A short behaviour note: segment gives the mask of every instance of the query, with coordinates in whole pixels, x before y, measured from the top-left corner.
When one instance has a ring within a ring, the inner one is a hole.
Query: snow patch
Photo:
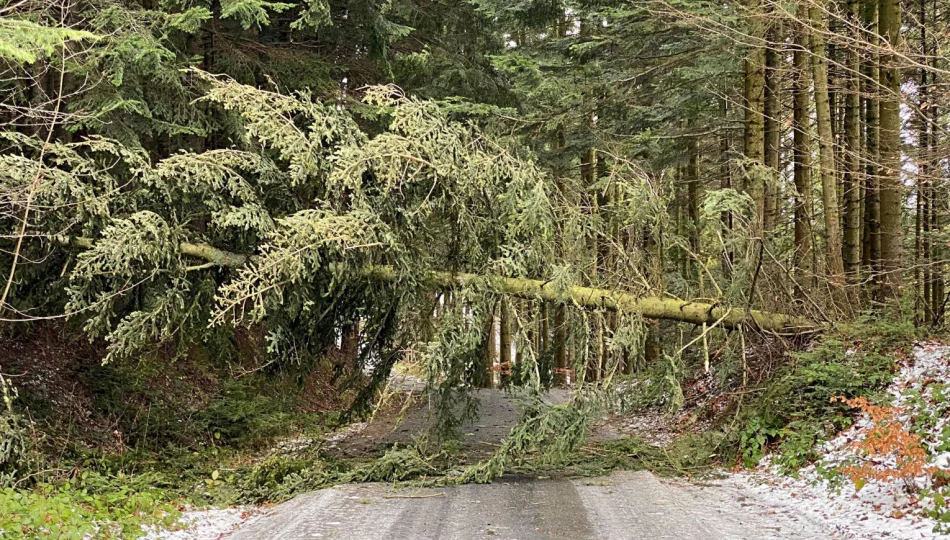
[[[148,529],[146,534],[143,538],[147,540],[217,540],[225,538],[241,527],[252,523],[261,517],[261,509],[253,508],[237,508],[194,510],[184,512],[179,520],[179,527],[174,530],[164,529]]]
[[[834,538],[851,539],[910,539],[943,538],[947,536],[933,532],[938,522],[923,514],[933,503],[932,499],[922,498],[921,493],[908,489],[904,481],[870,479],[859,491],[847,477],[832,481],[826,471],[862,458],[855,453],[853,443],[862,439],[873,421],[863,414],[851,427],[820,447],[822,457],[818,462],[800,470],[798,479],[779,474],[778,467],[767,458],[754,470],[732,474],[724,481],[748,493],[750,497],[777,513],[796,515],[818,522],[834,533]],[[948,423],[948,403],[939,388],[950,381],[950,346],[924,343],[915,347],[913,358],[903,366],[887,390],[893,398],[892,405],[899,409],[897,418],[909,428],[914,418],[927,417],[937,419],[930,425],[925,425],[922,440],[928,451],[929,465],[946,470],[950,461],[950,452],[940,449],[948,446],[944,430]],[[893,458],[870,462],[877,468],[894,467]],[[929,488],[929,478],[912,479],[918,488]]]

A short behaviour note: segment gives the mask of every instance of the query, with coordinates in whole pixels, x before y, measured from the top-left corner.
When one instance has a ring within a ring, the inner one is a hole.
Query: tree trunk
[[[478,388],[487,388],[491,386],[492,374],[492,369],[494,358],[494,315],[490,310],[483,324],[484,331],[483,352],[477,366],[473,366],[473,371],[471,374],[471,381],[472,385]]]
[[[744,99],[745,103],[744,116],[744,153],[749,163],[748,168],[764,165],[764,102],[765,68],[764,24],[761,11],[761,0],[753,0],[753,5],[749,7],[752,15],[750,34],[754,42],[753,47],[745,59],[744,64],[745,77],[744,82]],[[745,178],[745,190],[755,202],[757,210],[755,228],[756,234],[761,234],[764,224],[764,181],[758,171],[754,171]]]
[[[880,200],[879,171],[879,85],[880,73],[877,53],[869,45],[864,72],[866,81],[870,81],[865,100],[866,135],[865,162],[866,186],[865,219],[867,231],[865,238],[866,263],[872,279],[872,296],[877,295],[876,291],[880,288],[881,272]],[[877,45],[878,17],[877,0],[865,0],[864,11],[864,20],[869,44]]]
[[[946,245],[942,242],[933,242],[933,249],[931,255],[934,261],[932,269],[931,304],[933,308],[933,318],[931,322],[932,326],[939,326],[943,323],[945,303],[946,302],[944,280],[944,259],[946,255]],[[931,194],[931,217],[930,230],[934,233],[941,233],[946,216],[950,210],[946,182],[946,174],[942,167],[935,166],[932,173]],[[939,107],[934,103],[930,103],[927,112],[930,116],[931,128],[930,143],[931,149],[938,148],[938,134],[946,134],[946,126],[940,124],[942,116]],[[938,46],[935,40],[930,53],[928,64],[934,69],[930,76],[930,85],[931,89],[938,87],[938,74],[935,68],[942,67],[938,65]],[[932,19],[937,16],[936,3],[932,8]]]
[[[615,263],[612,247],[612,242],[619,242],[619,225],[615,219],[611,219],[609,207],[615,199],[614,192],[616,186],[613,182],[599,188],[597,200],[598,210],[603,220],[610,224],[606,232],[606,238],[601,237],[598,247],[598,276],[609,276]],[[607,338],[612,335],[617,325],[616,312],[610,312],[604,320],[601,330],[600,345],[602,352],[604,366],[610,364],[612,360],[612,356],[606,345]],[[603,182],[608,176],[609,171],[606,156],[603,152],[597,151],[596,156],[596,171],[598,182]]]
[[[813,287],[815,270],[812,264],[813,257],[812,250],[812,218],[813,208],[811,178],[811,140],[809,134],[810,125],[809,106],[809,70],[804,32],[799,32],[797,46],[793,54],[795,72],[793,116],[793,139],[794,155],[793,174],[796,191],[794,211],[794,257],[796,272],[796,289],[798,297],[804,297],[805,293]]]
[[[729,189],[733,188],[730,154],[730,150],[729,131],[724,129],[720,135],[720,151],[721,155],[720,178],[720,189]],[[734,255],[728,247],[723,246],[723,251],[721,255],[721,263],[723,276],[727,279],[731,279]],[[720,218],[723,238],[729,238],[733,227],[733,216],[732,212],[727,210],[721,213]],[[728,102],[724,97],[721,101],[722,118],[728,118]]]
[[[879,0],[879,30],[886,42],[887,48],[881,56],[880,70],[882,93],[880,104],[879,137],[880,162],[879,181],[881,223],[880,227],[883,285],[886,296],[895,297],[899,294],[902,281],[901,269],[902,263],[902,215],[903,193],[901,179],[901,132],[900,105],[901,79],[897,55],[893,52],[900,44],[901,8],[899,0]]]
[[[726,307],[720,304],[712,304],[679,300],[665,297],[647,297],[614,290],[575,286],[568,287],[567,291],[556,290],[549,281],[437,271],[430,271],[425,277],[425,281],[432,286],[446,288],[470,285],[477,282],[484,282],[498,294],[509,294],[517,297],[552,302],[570,302],[582,307],[638,313],[645,318],[670,320],[695,324],[717,324],[725,328],[735,328],[741,325],[748,325],[765,331],[798,333],[815,331],[820,326],[813,321],[797,316],[771,312]],[[223,251],[205,244],[180,243],[180,251],[183,255],[196,256],[220,266],[241,266],[252,257]],[[364,279],[387,281],[397,280],[396,268],[384,265],[374,265],[363,268],[359,275]],[[94,240],[84,237],[60,238],[60,243],[83,249],[91,248]],[[231,264],[224,264],[218,261],[226,261]]]
[[[689,159],[686,169],[687,199],[688,236],[691,253],[689,258],[690,262],[688,266],[691,270],[687,275],[688,279],[693,279],[698,282],[700,278],[699,273],[700,239],[701,228],[699,208],[700,208],[699,179],[698,167],[699,157],[696,137],[690,136],[687,142]]]
[[[781,80],[780,72],[783,36],[781,23],[776,23],[770,28],[768,44],[765,53],[764,121],[764,163],[772,175],[772,182],[766,184],[764,189],[765,205],[763,221],[764,225],[764,231],[768,232],[774,230],[778,217],[780,161],[781,129],[781,104],[780,100]]]
[[[550,325],[549,316],[550,310],[547,302],[543,301],[539,303],[540,318],[539,316],[539,355],[547,361],[544,363],[545,377],[548,377],[551,373],[550,339]]]
[[[591,323],[590,349],[591,353],[588,366],[587,375],[587,380],[591,382],[599,380],[603,377],[604,363],[604,336],[603,319],[599,313],[593,313]]]
[[[558,385],[564,386],[569,383],[568,371],[566,319],[566,310],[563,304],[558,303],[555,308],[554,325],[554,354],[555,380]]]
[[[810,6],[809,11],[814,30],[810,34],[812,72],[815,98],[816,118],[819,140],[819,156],[826,241],[826,260],[828,275],[832,288],[840,293],[842,289],[844,271],[842,258],[841,239],[834,155],[834,144],[829,103],[827,62],[823,34],[822,10],[816,6]]]
[[[499,385],[499,372],[498,367],[500,355],[499,336],[499,319],[496,308],[497,304],[492,306],[490,316],[489,323],[488,346],[486,352],[487,373],[486,382],[486,388],[497,388]]]
[[[936,304],[933,300],[933,255],[932,226],[934,211],[934,182],[931,164],[933,157],[931,153],[932,138],[937,134],[932,130],[928,111],[931,93],[928,61],[924,60],[925,66],[920,68],[920,79],[918,91],[919,120],[918,179],[918,194],[921,210],[921,234],[919,239],[922,244],[922,289],[921,302],[923,306],[924,321],[929,324],[933,321]],[[925,55],[929,50],[927,27],[927,17],[926,0],[919,0],[919,19],[921,51]]]
[[[504,299],[500,300],[500,309],[498,322],[499,326],[499,377],[502,385],[508,382],[513,365],[512,362],[512,345],[510,327],[510,318],[508,301]]]
[[[852,283],[858,282],[860,276],[862,216],[861,211],[861,189],[862,183],[860,113],[860,60],[856,45],[848,47],[846,55],[845,93],[843,162],[844,222],[844,249],[843,258],[845,273]],[[860,38],[858,16],[858,0],[848,0],[847,11],[848,32],[857,43]]]

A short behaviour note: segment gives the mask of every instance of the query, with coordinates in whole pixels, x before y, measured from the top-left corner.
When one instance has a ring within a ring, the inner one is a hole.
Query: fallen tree
[[[758,310],[734,308],[723,305],[688,301],[672,298],[640,296],[621,291],[578,286],[572,286],[562,290],[545,281],[533,279],[434,271],[427,274],[427,280],[437,287],[466,286],[482,280],[495,292],[530,299],[539,299],[552,302],[569,302],[585,308],[598,308],[639,313],[645,318],[670,320],[694,324],[716,325],[727,328],[736,328],[743,325],[763,331],[785,334],[811,333],[820,329],[820,325],[806,318],[793,315]],[[182,255],[198,258],[214,265],[230,267],[239,267],[252,260],[252,256],[222,250],[207,244],[181,242],[179,248]],[[364,277],[383,280],[395,280],[397,276],[394,267],[377,265],[365,269],[362,273]],[[61,243],[85,249],[92,248],[94,241],[86,237],[60,238]]]

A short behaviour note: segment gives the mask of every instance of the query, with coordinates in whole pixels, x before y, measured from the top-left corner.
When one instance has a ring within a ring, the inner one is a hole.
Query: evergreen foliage
[[[15,2],[0,8],[0,320],[11,326],[50,319],[104,347],[102,362],[144,368],[150,359],[195,357],[195,347],[216,350],[208,365],[237,357],[240,335],[256,335],[265,367],[306,377],[340,341],[354,340],[344,371],[359,385],[355,412],[363,412],[395,363],[411,355],[426,366],[429,389],[442,405],[437,431],[447,436],[475,411],[470,389],[501,384],[528,388],[531,407],[495,459],[462,476],[487,481],[524,454],[538,453],[551,462],[575,451],[613,383],[637,372],[651,374],[673,410],[683,405],[684,355],[702,348],[704,374],[723,358],[743,359],[726,383],[747,393],[750,373],[778,374],[758,398],[739,445],[751,461],[778,436],[798,443],[812,417],[841,417],[828,396],[853,396],[882,385],[890,366],[880,353],[845,358],[833,338],[777,367],[749,343],[771,333],[825,331],[870,309],[879,324],[944,329],[948,196],[946,58],[944,2],[914,4],[918,15],[903,18],[899,1],[815,4],[523,0],[446,2],[427,0],[84,0],[77,2]],[[396,476],[394,463],[424,471],[425,458],[396,452],[363,477]],[[578,388],[570,406],[543,406],[541,392],[569,381]],[[0,430],[18,430],[13,410],[7,403]],[[7,474],[4,458],[21,450],[0,445],[0,475]],[[652,316],[689,324],[657,323]]]

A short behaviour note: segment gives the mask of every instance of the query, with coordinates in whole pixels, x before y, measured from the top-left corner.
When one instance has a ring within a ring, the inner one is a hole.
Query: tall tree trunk
[[[920,70],[920,87],[918,91],[920,124],[919,147],[918,184],[923,180],[920,192],[922,211],[922,232],[923,282],[922,301],[924,309],[924,321],[929,324],[933,321],[936,304],[933,300],[933,248],[932,227],[934,212],[934,183],[932,163],[933,157],[931,150],[932,141],[936,134],[931,123],[927,109],[931,106],[931,91],[929,69],[929,62],[926,57]],[[926,55],[929,50],[926,0],[919,0],[919,16],[921,51]]]
[[[813,251],[812,240],[812,221],[813,208],[811,178],[811,142],[809,134],[810,124],[809,108],[810,72],[806,49],[806,38],[803,32],[798,32],[798,42],[793,54],[793,59],[795,68],[793,118],[793,174],[796,191],[794,211],[794,257],[796,272],[796,289],[798,297],[803,297],[806,291],[810,290],[814,283]]]
[[[843,162],[844,220],[844,251],[843,255],[845,271],[849,280],[856,283],[859,279],[861,258],[861,235],[862,225],[861,204],[862,183],[860,113],[860,60],[856,44],[846,48],[845,94]],[[848,0],[847,11],[848,32],[857,44],[860,37],[859,8],[858,0]]]
[[[603,377],[605,357],[604,350],[604,320],[600,313],[594,312],[591,315],[590,327],[591,325],[590,345],[589,347],[591,352],[587,373],[587,380],[592,382],[599,380]]]
[[[566,309],[563,303],[554,304],[553,331],[553,340],[555,380],[558,385],[565,385],[567,381],[566,369],[567,365],[566,320]],[[564,182],[565,170],[556,170],[557,191],[561,197],[566,197]],[[555,138],[555,148],[562,154],[567,145],[563,130],[558,129]],[[561,22],[563,27],[558,30],[558,36],[564,36],[566,25],[562,18]]]
[[[596,157],[596,150],[590,147],[581,155],[581,184],[584,190],[584,195],[587,200],[585,204],[593,216],[599,213],[600,209],[599,205],[600,201],[599,193],[595,191]],[[587,355],[587,366],[586,373],[577,375],[589,381],[594,381],[599,379],[601,375],[600,368],[602,361],[601,351],[599,347],[599,340],[602,336],[603,330],[599,325],[600,319],[596,317],[589,321],[589,334],[591,341],[588,349],[594,355]],[[600,245],[602,240],[595,231],[588,239],[588,248],[592,262],[589,274],[589,279],[584,279],[588,283],[597,279],[600,263]],[[591,125],[595,124],[592,118]]]
[[[764,165],[764,98],[765,76],[765,51],[764,40],[765,34],[761,0],[753,0],[750,7],[751,17],[750,34],[754,42],[752,50],[748,54],[744,62],[745,77],[744,82],[744,99],[745,103],[744,116],[744,153],[751,167]],[[761,174],[756,171],[747,175],[745,189],[755,202],[757,210],[755,228],[756,234],[761,234],[764,226],[765,201],[764,184]]]
[[[688,237],[691,252],[689,269],[693,270],[687,274],[689,278],[699,281],[700,263],[698,259],[700,252],[700,239],[701,225],[699,217],[700,200],[699,187],[699,175],[698,168],[699,156],[697,138],[690,135],[687,141],[689,159],[686,169],[687,205],[687,215],[689,223]]]
[[[764,163],[773,177],[773,182],[765,186],[764,230],[768,232],[774,229],[778,216],[780,161],[781,117],[781,103],[780,99],[781,79],[780,71],[783,39],[781,23],[776,23],[769,29],[769,39],[765,54],[764,120]]]
[[[497,302],[491,309],[490,326],[488,348],[486,352],[487,356],[486,360],[488,368],[487,373],[487,388],[497,388],[499,385],[499,372],[498,367],[500,356],[499,335],[500,321]]]
[[[605,233],[607,237],[600,237],[598,245],[598,267],[597,271],[602,281],[604,277],[608,276],[614,266],[614,258],[612,250],[612,242],[619,242],[619,224],[609,215],[611,203],[615,200],[614,192],[616,185],[610,181],[607,186],[601,185],[598,191],[597,201],[598,211],[602,220],[610,224]],[[601,331],[600,346],[602,353],[604,365],[609,365],[613,359],[606,342],[609,336],[613,335],[617,325],[617,317],[615,312],[609,312],[604,320]],[[608,165],[606,155],[599,150],[595,155],[596,161],[596,172],[598,183],[604,182],[608,175]]]
[[[826,262],[829,278],[832,288],[840,293],[843,283],[844,268],[841,254],[842,250],[837,192],[834,147],[828,89],[828,75],[823,32],[822,10],[813,4],[809,9],[810,18],[814,29],[810,34],[812,74],[815,98],[816,119],[819,139],[819,156],[826,241]],[[844,300],[839,297],[836,301]]]
[[[221,11],[221,4],[220,0],[211,0],[210,7],[211,16],[206,27],[202,31],[202,69],[206,71],[214,71],[216,64],[216,46],[215,39],[220,21]]]
[[[479,365],[474,366],[474,371],[472,374],[472,384],[479,388],[491,388],[493,370],[492,372],[495,355],[494,320],[494,316],[493,309],[489,309],[484,322],[483,333],[484,337],[483,346],[483,351]]]
[[[917,174],[915,185],[915,204],[914,237],[913,266],[914,276],[913,280],[914,290],[914,321],[919,324],[921,320],[921,311],[926,310],[924,299],[924,285],[921,273],[923,261],[922,256],[922,224],[925,219],[923,202],[924,196],[924,185],[925,181],[920,173]]]
[[[563,304],[558,304],[555,309],[554,326],[554,350],[555,380],[557,384],[563,386],[568,383],[567,333],[566,311]]]
[[[839,123],[841,117],[838,102],[840,96],[838,92],[839,74],[839,68],[837,59],[838,51],[837,45],[833,42],[826,45],[825,58],[828,74],[828,90],[831,132],[836,166],[840,167],[843,162],[840,155],[841,146],[839,142],[841,131]],[[822,29],[835,36],[839,30],[836,17],[830,17],[829,24]],[[841,171],[837,168],[835,172],[838,191],[838,197],[839,205],[844,200],[841,182]],[[834,2],[827,1],[821,6],[834,5]]]
[[[879,0],[879,30],[886,42],[885,52],[881,56],[880,70],[882,93],[880,104],[879,136],[880,166],[879,177],[881,225],[881,254],[884,290],[888,297],[898,296],[902,280],[901,270],[903,249],[902,242],[902,215],[903,193],[901,179],[901,121],[900,117],[901,79],[897,55],[894,51],[900,44],[901,8],[900,0]]]
[[[931,322],[932,326],[940,326],[943,322],[946,299],[944,281],[944,258],[946,254],[946,245],[941,242],[933,242],[933,249],[931,255],[933,259],[931,295],[931,304],[933,308],[933,317]],[[947,191],[947,179],[943,167],[937,166],[932,168],[931,199],[931,215],[930,230],[934,233],[941,232],[948,212],[950,212],[950,195]],[[930,117],[931,134],[929,141],[932,150],[938,147],[938,135],[943,133],[946,138],[946,126],[940,124],[942,116],[939,107],[934,103],[930,103],[927,112]],[[934,40],[933,45],[930,50],[928,63],[933,70],[930,75],[931,97],[933,88],[938,88],[938,73],[936,68],[943,67],[938,65],[938,42]],[[932,19],[937,17],[937,5],[935,0],[931,12]]]
[[[864,69],[865,79],[868,83],[868,88],[865,92],[866,97],[865,104],[866,133],[865,164],[866,186],[865,219],[867,231],[865,238],[867,257],[867,264],[872,280],[872,294],[876,295],[876,291],[880,288],[881,272],[880,198],[879,153],[879,114],[880,110],[879,89],[880,69],[878,55],[873,47],[877,45],[878,19],[878,0],[865,0],[864,9],[864,21],[869,45]]]
[[[820,327],[815,322],[796,315],[738,308],[730,308],[717,304],[679,300],[666,297],[649,297],[620,290],[570,286],[565,290],[554,287],[551,281],[443,271],[428,271],[421,279],[432,288],[439,289],[471,286],[475,283],[487,283],[496,294],[510,295],[519,298],[552,302],[568,301],[573,305],[586,308],[638,313],[645,319],[665,319],[697,325],[719,323],[722,327],[733,329],[741,325],[751,324],[765,331],[813,332]],[[178,245],[179,254],[202,259],[216,267],[241,267],[254,257],[218,249],[211,245],[183,242]],[[399,270],[389,265],[369,265],[359,270],[359,275],[364,279],[392,282],[399,278]],[[92,249],[97,241],[87,237],[61,238],[57,239],[65,246],[78,249]]]
[[[720,152],[721,156],[720,177],[720,189],[726,189],[733,188],[730,154],[730,143],[728,130],[723,129],[720,135]],[[728,279],[731,278],[734,256],[731,250],[727,247],[723,245],[723,251],[721,255],[721,264],[724,277]],[[722,233],[722,238],[729,238],[733,227],[733,216],[732,212],[727,210],[721,213],[720,218]],[[722,115],[724,119],[728,119],[728,102],[724,97],[721,101]]]
[[[687,198],[684,192],[683,177],[683,166],[677,165],[674,172],[672,210],[674,230],[676,235],[681,238],[685,236],[684,221],[685,207],[688,203]],[[673,255],[676,267],[682,276],[688,276],[687,268],[688,258],[684,249],[677,247]]]
[[[517,301],[517,315],[515,319],[518,322],[516,328],[524,330],[524,340],[515,338],[514,342],[515,354],[513,361],[513,367],[509,376],[511,381],[518,383],[522,382],[515,378],[525,361],[526,356],[526,351],[534,347],[534,334],[533,325],[529,323],[534,312],[533,304],[526,300],[522,299]]]
[[[541,301],[539,304],[539,328],[538,332],[539,350],[539,355],[544,361],[544,367],[542,372],[546,381],[551,380],[552,366],[550,348],[551,341],[550,330],[550,322],[549,318],[550,310],[547,302]]]

